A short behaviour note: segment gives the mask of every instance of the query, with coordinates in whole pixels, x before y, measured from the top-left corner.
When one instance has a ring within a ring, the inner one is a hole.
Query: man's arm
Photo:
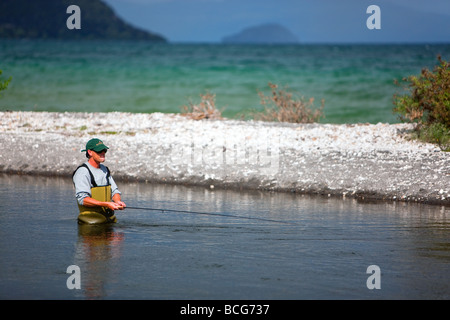
[[[120,210],[124,209],[126,206],[126,204],[121,200],[121,196],[120,193],[115,193],[117,194],[114,194],[112,198],[113,202],[121,206],[122,207],[118,210]]]
[[[107,207],[112,210],[123,210],[125,206],[125,204],[124,203],[120,201],[120,195],[119,198],[119,202],[115,201],[114,198],[116,195],[113,198],[113,202],[102,202],[94,199],[90,197],[85,197],[83,200],[83,205],[89,207],[95,207],[99,206],[103,207]]]

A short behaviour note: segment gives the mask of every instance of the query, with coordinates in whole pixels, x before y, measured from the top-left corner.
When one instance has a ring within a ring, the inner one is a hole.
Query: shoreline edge
[[[251,189],[278,192],[286,192],[355,198],[365,200],[402,201],[450,206],[450,153],[441,151],[436,145],[407,140],[406,135],[412,128],[412,124],[328,124],[324,123],[304,124],[275,123],[246,120],[192,120],[177,114],[110,112],[106,113],[64,112],[4,111],[0,113],[0,144],[3,150],[0,156],[0,173],[70,177],[77,166],[86,160],[84,153],[79,152],[90,138],[100,138],[110,147],[105,164],[109,167],[116,180],[203,186],[210,188]]]

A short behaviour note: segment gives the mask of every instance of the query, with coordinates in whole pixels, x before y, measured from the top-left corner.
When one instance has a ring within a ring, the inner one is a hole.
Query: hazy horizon
[[[450,0],[430,0],[425,2],[421,0],[346,0],[341,1],[325,0],[312,1],[302,0],[139,0],[102,0],[114,9],[117,15],[133,26],[162,35],[171,43],[220,43],[222,38],[239,32],[246,28],[269,23],[280,24],[296,35],[301,43],[450,43]],[[365,12],[370,5],[376,5],[380,7],[381,29],[368,30],[365,22],[372,14]]]

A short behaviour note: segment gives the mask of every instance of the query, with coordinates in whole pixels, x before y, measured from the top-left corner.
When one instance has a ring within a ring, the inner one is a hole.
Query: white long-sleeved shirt
[[[93,186],[91,183],[91,177],[86,167],[80,167],[76,172],[73,177],[73,181],[75,188],[75,194],[77,201],[80,205],[83,205],[84,198],[91,197],[91,189]],[[108,185],[107,176],[108,171],[104,165],[100,164],[100,168],[96,168],[91,165],[87,162],[85,162],[89,168],[93,175],[97,186],[103,186]],[[114,196],[116,194],[121,194],[114,180],[110,174],[109,180],[111,187],[111,196]]]

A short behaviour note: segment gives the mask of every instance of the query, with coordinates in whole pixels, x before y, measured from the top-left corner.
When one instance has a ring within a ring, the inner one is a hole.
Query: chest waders
[[[78,204],[79,211],[78,222],[84,224],[91,224],[114,223],[118,221],[114,214],[114,211],[106,207],[91,207],[85,206]],[[87,168],[91,178],[91,197],[92,198],[98,201],[105,202],[111,202],[111,187],[109,179],[110,175],[110,170],[106,167],[107,171],[106,179],[108,184],[103,186],[98,186],[92,173],[86,164],[83,164],[77,168],[74,173],[81,167]]]

